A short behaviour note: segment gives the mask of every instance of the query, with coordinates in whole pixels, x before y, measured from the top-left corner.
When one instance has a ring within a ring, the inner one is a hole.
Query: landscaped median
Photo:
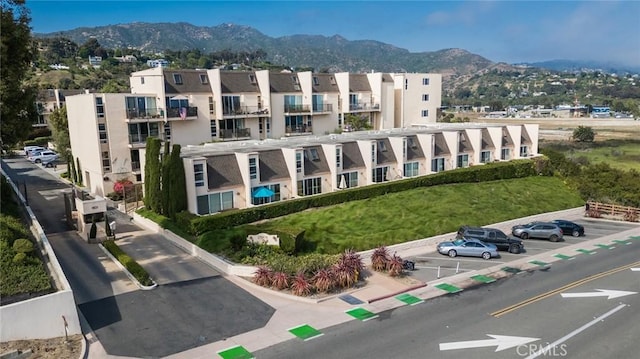
[[[120,264],[130,278],[139,285],[141,289],[154,289],[157,285],[149,275],[144,268],[128,255],[116,244],[114,240],[108,240],[101,243],[102,246],[117,264]]]

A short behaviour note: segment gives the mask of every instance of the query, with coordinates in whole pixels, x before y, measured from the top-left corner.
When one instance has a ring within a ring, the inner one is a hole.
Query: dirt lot
[[[75,335],[69,337],[66,343],[64,337],[40,340],[25,340],[6,342],[0,343],[0,356],[17,350],[23,353],[30,350],[33,355],[25,357],[31,359],[75,359],[80,358],[82,347],[83,335]]]

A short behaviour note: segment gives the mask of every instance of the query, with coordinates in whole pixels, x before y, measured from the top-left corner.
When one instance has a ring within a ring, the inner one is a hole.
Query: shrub
[[[403,272],[403,261],[401,257],[395,254],[390,258],[388,259],[387,266],[388,274],[393,277],[398,276],[400,276]]]
[[[282,272],[274,272],[271,277],[271,284],[275,289],[282,290],[287,289],[289,286],[289,277],[286,273]]]
[[[317,271],[315,275],[313,276],[312,281],[316,289],[320,292],[326,293],[332,290],[335,286],[335,280],[334,273],[330,269],[321,269]]]
[[[633,222],[637,222],[638,220],[638,214],[633,210],[629,210],[624,214],[623,219],[626,221]]]
[[[256,271],[254,274],[253,282],[257,284],[265,287],[270,285],[272,280],[271,278],[272,276],[272,272],[268,267],[264,266],[260,266]]]
[[[299,296],[307,296],[311,294],[312,290],[312,286],[307,278],[304,273],[300,272],[294,276],[291,285],[291,289],[293,294]]]
[[[373,252],[371,256],[372,268],[376,271],[383,271],[387,269],[387,262],[389,259],[389,254],[387,248],[383,246],[382,247],[376,248]]]
[[[21,264],[25,262],[27,257],[26,253],[20,252],[21,253],[16,253],[16,254],[13,259],[13,263],[16,264]]]
[[[10,216],[4,214],[0,214],[0,239],[6,240],[11,247],[17,238],[24,238],[29,237],[29,233],[26,229],[25,226],[18,218]],[[4,201],[1,206],[3,207],[5,206]]]
[[[15,252],[20,253],[28,254],[34,250],[34,246],[32,242],[31,241],[27,239],[21,238],[22,239],[17,239],[13,244],[13,248]]]
[[[134,260],[129,256],[112,240],[108,240],[102,243],[102,244],[142,285],[149,286],[153,284],[153,282],[150,277],[148,273]]]
[[[595,133],[591,127],[585,126],[578,126],[573,132],[572,137],[574,141],[579,142],[593,142],[595,138]]]

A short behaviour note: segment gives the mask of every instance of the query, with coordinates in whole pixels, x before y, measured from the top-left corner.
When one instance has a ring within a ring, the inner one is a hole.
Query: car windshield
[[[466,241],[463,239],[458,239],[453,241],[453,244],[457,246],[464,244]]]

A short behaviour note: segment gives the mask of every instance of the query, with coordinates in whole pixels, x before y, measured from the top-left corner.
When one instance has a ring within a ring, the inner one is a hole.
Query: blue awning
[[[272,196],[276,193],[271,190],[265,187],[261,187],[259,188],[253,192],[253,197],[256,198],[267,198]]]

